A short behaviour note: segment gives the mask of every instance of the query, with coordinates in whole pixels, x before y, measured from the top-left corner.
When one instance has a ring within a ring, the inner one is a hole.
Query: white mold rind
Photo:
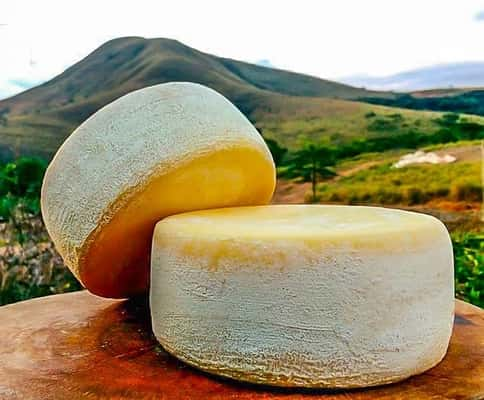
[[[102,108],[87,120],[64,142],[49,166],[44,179],[41,199],[42,213],[48,231],[65,262],[77,275],[80,254],[88,236],[100,226],[106,224],[123,204],[119,200],[122,195],[128,193],[133,194],[144,186],[147,180],[158,174],[165,174],[202,155],[242,144],[258,149],[273,167],[272,157],[260,135],[248,120],[225,98],[213,90],[201,85],[190,83],[167,83],[138,90],[128,94]]]
[[[186,213],[194,216],[178,220],[179,216],[170,217],[156,226],[152,250],[151,309],[154,333],[162,346],[177,357],[205,371],[240,380],[271,385],[332,388],[366,387],[398,381],[431,368],[445,356],[453,324],[453,259],[449,235],[440,221],[428,216],[385,209],[390,224],[395,214],[407,214],[423,223],[418,227],[375,231],[359,238],[336,237],[329,241],[330,233],[319,241],[313,234],[309,243],[302,235],[284,238],[284,230],[272,237],[256,231],[272,224],[267,220],[254,218],[254,238],[245,232],[223,235],[215,227],[212,234],[204,231],[204,213]],[[363,207],[347,207],[349,226],[352,212],[366,212]],[[202,225],[198,234],[191,234],[184,226]],[[225,247],[223,255],[217,249],[222,241]],[[298,222],[288,220],[289,231]]]

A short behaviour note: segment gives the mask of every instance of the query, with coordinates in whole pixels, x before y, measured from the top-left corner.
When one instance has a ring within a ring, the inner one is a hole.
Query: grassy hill
[[[427,133],[434,133],[440,127],[434,122],[441,114],[429,112],[398,109],[400,95],[388,92],[371,91],[292,72],[260,66],[203,53],[174,40],[129,37],[109,41],[55,78],[39,86],[0,102],[0,160],[12,159],[20,155],[34,155],[49,159],[63,141],[78,125],[99,108],[130,91],[158,83],[173,81],[189,81],[204,84],[222,93],[238,106],[256,125],[266,137],[273,138],[290,148],[295,148],[302,138],[338,142],[349,138],[408,133],[417,130]],[[385,105],[363,103],[363,98]]]
[[[376,153],[366,153],[350,158],[338,161],[335,167],[336,176],[319,183],[317,201],[323,203],[372,205],[382,205],[403,208],[425,209],[431,211],[446,222],[448,229],[462,231],[482,231],[483,224],[480,218],[480,212],[482,200],[482,185],[481,181],[482,163],[481,147],[479,141],[462,142],[424,147],[424,151],[433,151],[440,155],[449,154],[457,158],[453,164],[415,164],[399,168],[391,167],[405,154],[409,154],[409,150],[397,149]],[[279,180],[274,200],[275,203],[302,203],[310,198],[310,182],[303,182],[301,178],[292,179],[284,178]]]
[[[264,137],[275,139],[283,145],[291,149],[297,148],[302,140],[321,141],[337,145],[348,140],[360,138],[380,137],[386,135],[399,135],[416,131],[432,134],[438,130],[439,126],[436,122],[441,115],[440,113],[410,110],[373,105],[362,102],[327,99],[316,99],[309,105],[305,104],[298,111],[296,106],[294,112],[289,114],[278,111],[261,115],[256,112],[256,126],[263,133]],[[286,103],[286,108],[290,107]]]
[[[320,117],[325,119],[333,109],[347,110],[342,113],[351,117],[353,110],[362,108],[360,104],[349,101],[363,97],[380,98],[394,98],[392,93],[369,91],[309,76],[218,57],[198,51],[174,40],[164,39],[148,39],[130,37],[117,39],[108,42],[52,80],[6,100],[0,101],[0,158],[11,158],[16,155],[38,155],[49,158],[69,133],[80,123],[102,106],[132,90],[159,83],[173,81],[190,81],[205,84],[224,94],[255,122],[269,121],[275,116],[284,116],[285,120]]]

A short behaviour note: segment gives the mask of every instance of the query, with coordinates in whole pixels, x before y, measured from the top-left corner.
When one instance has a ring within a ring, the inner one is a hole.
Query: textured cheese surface
[[[200,369],[216,374],[245,381],[281,386],[337,388],[370,386],[398,381],[431,368],[445,356],[453,323],[453,262],[451,242],[443,224],[433,217],[404,211],[370,207],[335,206],[297,206],[293,205],[231,208],[187,213],[169,217],[157,224],[153,239],[150,301],[154,333],[162,346],[177,357]]]
[[[88,288],[96,294],[111,297],[125,297],[147,289],[149,270],[149,252],[153,225],[163,217],[177,212],[236,205],[266,204],[270,201],[275,183],[275,169],[270,153],[259,134],[246,118],[224,97],[207,87],[190,83],[168,83],[145,88],[126,95],[101,109],[81,125],[61,146],[46,173],[42,190],[42,212],[49,233],[66,263]]]

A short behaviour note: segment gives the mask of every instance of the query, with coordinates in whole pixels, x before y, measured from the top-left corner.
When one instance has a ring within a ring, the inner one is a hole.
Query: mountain
[[[364,98],[388,100],[396,97],[395,93],[371,91],[306,75],[210,55],[189,47],[175,40],[128,37],[109,41],[50,81],[0,102],[0,159],[10,159],[19,155],[36,155],[49,159],[71,131],[99,108],[130,91],[159,83],[173,81],[189,81],[204,84],[222,93],[238,106],[267,137],[275,138],[286,146],[297,146],[302,137],[322,138],[328,136],[341,138],[374,134],[374,124],[407,130],[417,125],[431,131],[435,114],[418,111],[401,110],[378,105],[371,105],[357,100]],[[394,122],[370,121],[367,115],[377,115],[384,119],[396,113],[402,117],[397,128]]]
[[[136,37],[127,37],[109,41],[52,80],[0,102],[0,158],[9,158],[21,154],[32,154],[49,158],[70,132],[91,114],[104,105],[132,90],[159,83],[173,81],[189,81],[204,84],[222,93],[232,101],[247,115],[255,121],[260,114],[277,112],[289,116],[307,109],[318,108],[318,98],[356,99],[363,96],[388,97],[387,93],[371,92],[346,85],[296,73],[260,66],[207,54],[170,39],[147,39]]]
[[[432,66],[411,70],[388,76],[379,77],[365,76],[357,76],[342,78],[341,81],[353,86],[369,88],[376,90],[417,91],[440,88],[461,88],[484,87],[484,62],[463,62],[459,63],[451,63]]]
[[[65,107],[70,108],[73,103],[103,103],[103,98],[115,98],[134,89],[153,84],[178,80],[198,82],[211,87],[231,97],[237,96],[242,92],[251,92],[257,89],[286,95],[347,98],[356,98],[368,94],[367,91],[346,85],[309,76],[218,57],[200,52],[177,41],[168,39],[146,39],[134,37],[116,39],[106,43],[82,60],[51,81],[6,100],[0,102],[0,109],[8,107],[13,115],[31,110],[33,104],[41,104],[45,108]]]

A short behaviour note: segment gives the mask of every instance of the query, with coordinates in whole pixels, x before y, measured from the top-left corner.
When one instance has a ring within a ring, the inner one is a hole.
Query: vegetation
[[[267,138],[264,139],[271,153],[274,160],[276,166],[281,166],[288,151],[288,149],[287,148],[280,145],[279,144],[276,140],[272,139],[266,139]]]
[[[0,165],[0,305],[35,297],[75,290],[81,288],[79,284],[62,262],[47,234],[39,215],[40,211],[39,199],[42,180],[46,166],[45,162],[39,159],[27,158],[21,158],[14,162]]]
[[[257,121],[257,126],[263,133],[265,138],[276,140],[290,151],[295,150],[306,140],[323,143],[338,148],[340,152],[339,158],[345,158],[368,152],[378,152],[400,148],[413,149],[431,145],[456,142],[466,140],[478,140],[484,138],[484,118],[451,113],[443,114],[374,107],[353,102],[333,101],[320,106],[327,115],[286,120],[282,118],[274,121],[270,120]]]
[[[482,202],[482,192],[480,179],[481,163],[465,163],[430,165],[414,165],[399,169],[393,168],[391,163],[378,164],[373,166],[319,187],[318,195],[322,201],[352,204],[375,204],[392,205],[396,204],[411,205],[423,204],[436,199],[446,199],[455,201]]]
[[[42,160],[34,158],[20,158],[17,162],[7,163],[0,167],[0,221],[5,221],[12,220],[15,225],[16,213],[38,214],[40,210],[40,206],[39,202],[42,180],[46,167],[46,163]]]
[[[389,108],[350,101],[331,99],[314,99],[310,102],[306,99],[301,99],[302,104],[298,106],[286,100],[280,111],[272,109],[270,115],[258,111],[253,119],[259,130],[263,132],[265,138],[273,139],[291,150],[296,150],[306,140],[339,146],[353,141],[386,136],[394,136],[418,132],[425,134],[433,134],[442,128],[435,122],[441,117],[441,113],[426,112]],[[484,119],[480,117],[471,117],[471,121],[484,124]],[[394,116],[398,114],[400,118]]]
[[[415,149],[426,146],[439,144],[452,143],[464,140],[475,140],[484,139],[484,125],[464,119],[460,119],[460,116],[456,114],[445,114],[434,121],[440,128],[435,132],[430,134],[412,130],[404,133],[390,134],[362,139],[358,139],[352,140],[346,143],[341,143],[338,149],[337,155],[339,159],[349,158],[359,154],[370,152],[381,152],[393,149]],[[395,128],[395,124],[402,120],[401,114],[393,114],[386,118],[377,118],[369,125],[369,129],[375,131],[392,132]]]
[[[456,296],[480,307],[484,309],[484,235],[473,233],[459,233],[452,235],[455,263],[455,286]]]
[[[287,177],[297,177],[301,178],[305,181],[311,182],[312,196],[312,200],[314,203],[317,199],[316,189],[318,181],[333,177],[336,175],[333,169],[329,168],[335,165],[334,151],[326,146],[307,141],[300,149],[292,153],[290,158],[286,166],[285,173]]]
[[[380,153],[395,150],[440,147],[446,144],[451,144],[484,140],[484,124],[469,120],[453,113],[443,114],[432,122],[438,129],[431,133],[425,133],[415,130],[402,131],[397,129],[397,124],[401,124],[404,120],[401,114],[395,113],[384,116],[379,116],[374,113],[369,117],[371,121],[367,128],[375,133],[371,136],[365,137],[346,137],[337,133],[329,134],[323,129],[325,135],[319,140],[308,139],[305,135],[298,139],[298,146],[289,150],[271,137],[267,137],[268,132],[264,131],[265,140],[274,157],[277,166],[283,166],[291,162],[290,160],[308,143],[316,143],[321,150],[325,146],[325,154],[331,154],[331,157],[339,162],[366,153]]]
[[[393,98],[371,97],[363,97],[361,100],[369,103],[418,110],[450,111],[469,114],[484,115],[484,90],[473,90],[462,93],[450,95],[425,97],[416,97],[410,94],[399,94]]]
[[[480,164],[467,164],[412,167],[398,170],[391,168],[391,163],[379,164],[354,175],[341,178],[321,187],[318,194],[316,188],[319,180],[334,177],[335,172],[327,167],[334,166],[354,157],[369,154],[374,161],[378,157],[374,155],[390,151],[398,151],[465,141],[473,141],[484,138],[484,125],[470,121],[453,113],[444,114],[433,122],[440,128],[433,133],[427,134],[411,131],[404,133],[391,134],[385,133],[395,124],[401,124],[404,118],[398,112],[381,117],[376,114],[367,115],[367,119],[371,120],[371,129],[376,132],[383,130],[384,134],[376,134],[372,137],[347,140],[336,134],[330,135],[329,140],[317,142],[306,139],[298,149],[288,151],[272,139],[266,139],[273,154],[277,161],[279,176],[286,178],[295,178],[312,182],[312,202],[318,198],[324,201],[354,203],[393,204],[405,204],[409,205],[422,204],[437,198],[447,198],[457,201],[465,201],[478,202],[482,200],[482,194],[479,170]]]

